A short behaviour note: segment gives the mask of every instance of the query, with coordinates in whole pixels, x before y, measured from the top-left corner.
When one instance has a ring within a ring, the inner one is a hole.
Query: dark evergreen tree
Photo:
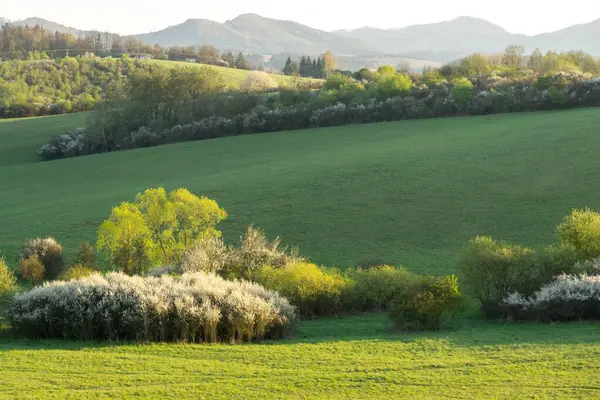
[[[293,63],[291,59],[291,57],[288,57],[285,63],[285,65],[282,72],[284,73],[282,74],[289,76],[293,75],[294,72],[293,67]]]

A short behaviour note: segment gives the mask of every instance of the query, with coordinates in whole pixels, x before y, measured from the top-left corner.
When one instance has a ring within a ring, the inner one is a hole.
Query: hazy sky
[[[556,30],[579,23],[585,23],[600,18],[600,0],[572,0],[565,2],[550,0],[505,0],[492,2],[480,0],[440,0],[408,1],[392,0],[364,1],[356,0],[357,7],[351,7],[351,0],[305,0],[298,2],[288,2],[281,0],[206,0],[202,1],[178,0],[161,1],[151,0],[110,0],[94,1],[72,0],[0,0],[0,16],[13,20],[36,16],[80,29],[109,31],[122,34],[131,34],[159,30],[182,22],[189,18],[206,18],[221,22],[231,19],[242,13],[256,13],[266,17],[291,20],[324,30],[349,29],[367,26],[390,28],[448,20],[463,15],[484,18],[514,33],[534,34]]]

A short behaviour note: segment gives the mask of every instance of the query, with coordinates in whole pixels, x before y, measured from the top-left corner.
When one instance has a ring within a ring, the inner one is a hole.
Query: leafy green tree
[[[491,67],[488,57],[479,53],[472,54],[473,55],[463,58],[460,63],[460,69],[462,73],[466,76],[478,76],[486,74],[490,71]]]
[[[521,69],[524,64],[524,54],[525,50],[523,46],[519,45],[509,45],[506,49],[504,55],[502,59],[502,64],[510,68],[515,69]]]
[[[145,222],[144,217],[138,208],[133,204],[125,202],[113,209],[109,218],[101,226],[99,230],[97,244],[98,250],[105,254],[113,267],[130,275],[141,274],[147,271],[150,267],[150,259],[154,246],[151,237],[151,233]]]
[[[9,268],[4,259],[0,256],[0,296],[8,294],[15,290],[16,286],[16,278],[13,272]]]
[[[134,203],[125,203],[113,209],[110,218],[101,225],[98,238],[98,248],[106,254],[114,266],[130,274],[141,274],[146,272],[150,266],[161,266],[181,262],[183,253],[201,240],[220,237],[221,233],[216,229],[216,225],[227,217],[226,212],[213,200],[195,195],[185,189],[178,189],[169,194],[162,188],[147,190],[137,195]]]
[[[589,209],[582,209],[578,210],[573,210],[571,214],[566,217],[557,229],[561,244],[572,246],[583,254],[589,259],[600,257],[600,214]]]
[[[541,70],[542,69],[543,61],[543,56],[539,48],[536,48],[531,55],[528,60],[528,68],[532,70],[537,72]]]
[[[401,96],[405,96],[410,94],[412,83],[410,76],[403,74],[394,74],[382,80],[377,84],[376,89],[379,98],[384,98]]]
[[[385,65],[378,68],[376,75],[377,80],[382,81],[386,80],[386,79],[394,77],[396,74],[396,70],[393,66],[389,65]]]

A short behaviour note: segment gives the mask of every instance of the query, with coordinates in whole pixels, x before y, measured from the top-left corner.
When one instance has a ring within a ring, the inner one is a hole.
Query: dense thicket
[[[128,76],[136,72],[154,73],[165,68],[130,59],[106,60],[91,56],[69,57],[57,60],[21,61],[16,60],[0,63],[0,118],[9,118],[68,113],[91,110],[97,102],[102,102],[108,95],[120,91]]]
[[[137,55],[146,54],[157,56],[165,53],[164,49],[155,45],[148,45],[137,39],[130,37],[124,38],[114,34],[94,32],[78,37],[69,33],[53,32],[46,30],[40,26],[11,26],[7,24],[0,29],[0,60],[23,60],[73,57],[91,52],[99,56],[115,56],[119,57],[123,54]]]

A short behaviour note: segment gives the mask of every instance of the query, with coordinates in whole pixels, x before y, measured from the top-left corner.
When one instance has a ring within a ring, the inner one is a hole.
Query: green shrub
[[[402,295],[413,282],[416,277],[404,268],[397,268],[390,266],[379,266],[366,269],[360,268],[351,268],[346,271],[346,275],[349,279],[344,292],[344,306],[347,310],[364,311],[381,311],[386,310],[390,302],[396,297]]]
[[[45,268],[38,256],[34,254],[26,258],[20,259],[20,276],[25,280],[31,282],[33,286],[40,285],[44,280],[45,272]]]
[[[560,242],[565,245],[570,245],[582,253],[585,258],[590,259],[600,257],[600,214],[589,209],[575,210],[563,220],[563,221],[557,228]]]
[[[75,280],[87,277],[97,272],[96,270],[85,265],[79,264],[74,264],[65,271],[59,276],[59,280],[66,281]]]
[[[96,263],[96,257],[93,246],[88,242],[83,242],[80,246],[73,262],[73,265],[81,265],[86,266],[91,268],[95,267]]]
[[[484,306],[498,302],[512,292],[529,293],[539,287],[538,272],[535,262],[534,251],[519,246],[496,241],[489,237],[477,237],[469,242],[461,257],[459,266],[460,276],[467,292],[479,300]]]
[[[386,78],[379,82],[376,87],[377,96],[380,98],[388,98],[400,96],[404,96],[410,94],[412,83],[410,76],[403,74],[399,73],[392,76]]]
[[[346,279],[336,269],[323,269],[314,264],[304,263],[296,263],[281,268],[269,266],[261,267],[255,276],[255,280],[266,288],[277,292],[288,299],[298,310],[301,317],[311,317],[336,314],[341,308],[341,297],[348,283]]]
[[[46,238],[38,238],[27,240],[21,253],[21,259],[26,260],[32,256],[36,256],[43,266],[44,268],[44,274],[42,279],[47,280],[54,280],[62,273],[65,266],[65,261],[62,246],[53,238],[50,237]]]
[[[439,330],[451,318],[465,311],[465,297],[460,293],[457,280],[453,275],[445,277],[419,277],[404,293],[393,300],[390,306],[390,316],[396,328],[403,330]]]
[[[13,272],[9,268],[7,264],[3,258],[0,258],[0,296],[12,293],[16,288],[16,278]]]
[[[570,275],[576,275],[594,273],[593,269],[583,253],[579,251],[572,246],[567,244],[558,244],[545,247],[534,254],[534,263],[536,270],[536,284],[534,289],[536,290],[543,285],[552,282],[557,276],[565,274]],[[526,294],[531,294],[531,290],[530,292]]]
[[[466,78],[458,78],[453,81],[452,94],[454,97],[458,106],[463,107],[467,105],[474,97],[474,88],[472,82]]]
[[[364,86],[351,77],[339,73],[329,74],[323,88],[326,91],[334,90],[337,91],[354,91],[363,90]]]

